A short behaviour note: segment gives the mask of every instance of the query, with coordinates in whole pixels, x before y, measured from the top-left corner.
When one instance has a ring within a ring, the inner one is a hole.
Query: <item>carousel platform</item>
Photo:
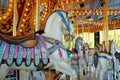
[[[55,70],[47,69],[45,70],[44,71],[44,72],[46,80],[59,80],[59,78],[61,74],[60,72],[56,72]],[[89,71],[85,74],[87,75],[79,75],[78,80],[100,80],[98,75],[98,78],[95,77],[95,72],[91,72]],[[18,72],[14,70],[10,70],[10,71],[4,80],[22,80],[22,78],[21,79],[20,76],[22,77],[22,74],[19,73],[19,77],[19,79],[17,74]],[[104,80],[115,80],[111,77],[114,75],[110,74],[109,75],[107,74],[103,77],[105,77]],[[66,76],[66,80],[70,80],[69,76]],[[118,80],[120,79],[115,79]],[[41,78],[40,80],[42,80]],[[11,74],[11,75],[10,76],[10,74]],[[64,79],[63,78],[63,80],[64,80]]]

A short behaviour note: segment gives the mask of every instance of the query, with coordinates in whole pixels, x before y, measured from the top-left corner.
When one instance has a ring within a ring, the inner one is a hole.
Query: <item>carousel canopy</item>
[[[104,8],[104,4],[107,3],[107,9],[108,19],[109,29],[120,28],[120,4],[120,0],[0,0],[0,33],[10,36],[14,35],[28,35],[34,33],[35,31],[40,29],[43,30],[44,28],[45,19],[49,12],[53,10],[53,9],[60,8],[73,13],[74,18],[75,22],[74,31],[75,33],[77,30],[78,27],[79,33],[82,32],[82,26],[84,26],[84,31],[87,32],[94,32],[98,31],[103,30],[103,25],[104,13],[105,9]]]

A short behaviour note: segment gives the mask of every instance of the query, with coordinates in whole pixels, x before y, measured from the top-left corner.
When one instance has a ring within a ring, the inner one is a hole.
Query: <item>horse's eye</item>
[[[72,25],[74,22],[75,21],[71,21]]]

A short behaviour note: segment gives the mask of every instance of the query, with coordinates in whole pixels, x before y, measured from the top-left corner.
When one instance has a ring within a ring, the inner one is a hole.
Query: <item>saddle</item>
[[[40,31],[36,31],[33,35],[33,33],[29,35],[25,36],[6,36],[2,34],[0,34],[0,40],[2,40],[8,43],[9,44],[17,44],[15,45],[21,44],[25,47],[33,47],[37,44],[37,40],[36,39],[35,34],[41,34],[45,31],[41,30],[38,30]]]

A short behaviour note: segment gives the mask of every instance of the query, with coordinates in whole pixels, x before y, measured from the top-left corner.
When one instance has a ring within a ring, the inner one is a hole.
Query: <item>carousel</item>
[[[0,0],[0,80],[120,80],[120,22],[120,0]]]

